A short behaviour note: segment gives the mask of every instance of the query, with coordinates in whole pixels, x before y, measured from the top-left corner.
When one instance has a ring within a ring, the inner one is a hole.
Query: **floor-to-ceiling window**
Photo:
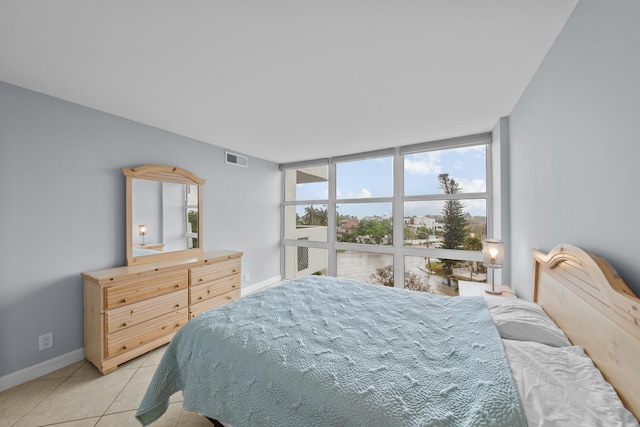
[[[377,283],[377,269],[393,265],[393,156],[383,155],[365,159],[349,158],[331,161],[335,165],[336,211],[335,242],[336,276],[371,283]]]
[[[376,284],[451,295],[457,292],[457,280],[486,281],[486,272],[481,262],[482,241],[488,236],[491,167],[488,163],[491,134],[481,134],[467,137],[301,163],[282,165],[285,197],[283,204],[283,262],[284,278],[291,279],[310,274],[332,275]]]
[[[329,190],[328,163],[304,167],[289,168],[284,170],[284,185],[283,223],[284,279],[292,279],[311,274],[328,275],[328,210]]]
[[[454,294],[458,280],[486,281],[486,270],[478,258],[487,234],[488,217],[487,208],[487,157],[488,144],[475,145],[427,150],[422,146],[415,151],[407,149],[403,157],[403,243],[405,258],[405,272],[412,280],[405,279],[405,287],[445,294]]]

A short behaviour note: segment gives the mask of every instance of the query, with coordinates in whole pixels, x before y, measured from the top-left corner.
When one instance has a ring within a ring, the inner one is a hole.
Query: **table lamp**
[[[138,226],[139,230],[139,235],[142,236],[142,246],[146,245],[145,244],[145,242],[144,238],[147,233],[147,229],[146,225],[142,224]]]
[[[488,239],[483,241],[483,262],[486,267],[493,269],[491,276],[491,289],[485,289],[486,292],[490,294],[498,295],[502,293],[501,291],[495,289],[494,278],[496,268],[502,268],[504,259],[504,245],[503,241],[495,239]]]

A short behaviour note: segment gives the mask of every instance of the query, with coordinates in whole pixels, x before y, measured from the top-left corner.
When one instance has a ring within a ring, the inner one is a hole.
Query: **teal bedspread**
[[[237,427],[268,426],[296,427],[375,426],[526,426],[525,418],[499,335],[481,297],[453,298],[364,284],[349,280],[310,276],[250,295],[196,317],[179,330],[166,350],[136,415],[143,426],[153,422],[167,410],[170,395],[180,390],[184,392],[183,407]]]

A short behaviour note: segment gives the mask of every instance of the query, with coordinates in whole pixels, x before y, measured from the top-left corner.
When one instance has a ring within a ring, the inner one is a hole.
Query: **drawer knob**
[[[230,296],[226,296],[226,299],[230,300],[233,298]]]
[[[211,291],[209,288],[207,291],[207,294],[210,294],[211,292]]]
[[[178,308],[180,307],[180,304],[176,304],[175,307]]]
[[[127,348],[126,344],[125,346],[122,347],[122,350],[126,350]]]
[[[232,272],[235,273],[238,271],[235,269],[233,269]]]
[[[126,327],[127,325],[126,321],[125,323],[122,324],[122,327]]]
[[[176,328],[180,327],[180,324],[176,324],[175,326]]]
[[[202,282],[203,280],[203,278],[201,278],[197,281]]]
[[[180,288],[180,284],[176,284],[175,287],[176,288]]]
[[[121,303],[126,303],[128,301],[127,298],[123,298],[121,301]]]
[[[164,326],[160,329],[164,330],[168,327]]]

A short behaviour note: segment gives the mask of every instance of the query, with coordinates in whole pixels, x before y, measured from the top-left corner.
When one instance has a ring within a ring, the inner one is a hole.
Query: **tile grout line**
[[[46,424],[42,424],[42,426],[56,426],[72,422],[76,422],[95,418],[96,422],[92,425],[94,427],[106,417],[115,414],[122,414],[131,410],[122,410],[111,413],[107,413],[112,406],[123,393],[127,387],[131,384],[142,368],[146,368],[145,363],[149,361],[149,357],[154,353],[150,350],[144,357],[138,365],[130,368],[133,372],[129,378],[118,391],[116,395],[106,408],[100,415],[96,415],[79,418],[73,418],[62,420],[56,423]],[[91,363],[85,360],[76,368],[72,370],[66,375],[55,378],[42,378],[44,375],[28,382],[32,383],[42,381],[60,381],[55,387],[36,402],[28,408],[26,412],[19,416],[15,422],[11,424],[12,427],[16,426],[31,414],[45,401],[55,395],[56,392],[59,392],[63,385],[68,383],[77,373]],[[158,365],[154,363],[148,366]],[[175,426],[179,424],[177,420]],[[177,419],[180,419],[181,413]],[[137,410],[134,408],[134,412]]]
[[[179,414],[174,425],[174,427],[178,427],[176,426],[180,425],[180,420],[183,414],[184,409],[181,403],[181,409]]]
[[[56,391],[66,382],[77,372],[87,363],[85,359],[85,363],[81,364],[78,368],[65,377],[62,381],[34,405],[11,426],[17,425],[18,423],[28,415],[44,401]],[[35,379],[28,382],[33,382],[44,381],[46,380],[38,380],[39,377]],[[50,380],[55,380],[54,378]]]
[[[63,424],[67,424],[67,423],[80,421],[84,420],[88,420],[92,418],[97,418],[95,417],[85,417],[87,418],[82,418],[66,420],[59,423],[49,424],[43,424],[37,427],[47,427],[58,426]],[[100,419],[98,419],[94,425],[94,427],[98,423]]]
[[[99,416],[98,422],[96,424],[100,422],[107,414],[106,414],[109,409],[123,392],[127,386],[133,379],[148,358],[151,352],[146,353],[144,358],[129,379],[123,386],[119,392],[114,398],[112,402],[108,405],[103,414]],[[113,413],[122,413],[128,411],[121,411]],[[107,415],[112,415],[111,413]]]

